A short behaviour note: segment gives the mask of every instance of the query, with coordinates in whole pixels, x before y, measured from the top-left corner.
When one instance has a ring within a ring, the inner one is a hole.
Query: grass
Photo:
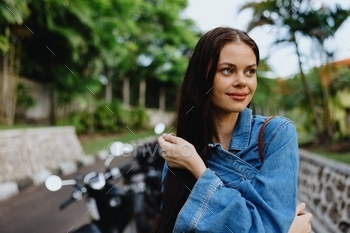
[[[328,159],[343,163],[350,164],[350,150],[348,150],[344,149],[344,143],[340,143],[330,146],[325,146],[327,145],[321,146],[307,146],[303,149],[305,149],[315,154],[319,155]],[[307,145],[310,141],[311,143],[313,139],[312,135],[311,135],[304,133],[298,133],[298,139],[299,145]],[[341,153],[333,149],[337,147],[342,148]]]
[[[309,148],[309,151],[316,154],[332,160],[334,160],[343,163],[350,164],[350,152],[337,153],[333,152],[327,152],[322,150],[314,149],[310,150]]]
[[[152,131],[154,130],[144,130],[142,131],[137,131],[139,132],[133,131],[134,132],[129,131],[125,131],[124,133],[113,135],[100,135],[96,134],[91,136],[85,135],[79,136],[79,139],[84,150],[85,154],[95,154],[100,151],[107,147],[111,142],[116,141],[120,141],[125,143],[128,142],[136,140],[150,136],[156,136],[156,134]]]
[[[47,125],[33,125],[21,124],[17,124],[12,126],[0,125],[0,130],[5,130],[20,129],[32,128],[43,127],[50,127]]]

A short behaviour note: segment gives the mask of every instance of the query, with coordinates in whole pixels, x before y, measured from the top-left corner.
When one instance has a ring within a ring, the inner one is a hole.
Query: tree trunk
[[[2,93],[1,100],[0,119],[0,123],[6,124],[7,126],[7,115],[8,115],[7,111],[7,107],[8,87],[9,80],[8,67],[8,53],[5,53],[3,57],[2,70]]]
[[[51,125],[55,125],[56,123],[56,101],[57,103],[56,98],[56,93],[54,89],[55,88],[51,88],[50,93],[50,123]]]
[[[22,44],[20,43],[18,43],[15,55],[14,65],[14,69],[13,71],[14,75],[13,79],[14,83],[13,96],[13,106],[11,114],[12,116],[12,122],[14,122],[16,112],[17,102],[17,96],[19,77],[20,73],[21,57]]]
[[[123,105],[127,107],[131,106],[130,105],[130,79],[127,77],[125,77],[123,81]]]
[[[160,91],[159,102],[159,109],[165,111],[166,100],[166,96],[165,89],[164,87],[160,87]]]
[[[292,36],[294,37],[293,42],[295,46],[298,60],[298,65],[299,67],[302,84],[307,98],[309,102],[312,113],[312,115],[315,126],[317,136],[319,137],[321,132],[321,126],[319,118],[317,118],[315,102],[313,98],[313,96],[308,85],[302,66],[301,57],[298,44],[295,38],[295,34]],[[318,137],[317,140],[319,139]]]
[[[3,55],[2,68],[2,83],[1,90],[0,117],[0,123],[11,126],[14,124],[15,112],[16,108],[17,92],[17,87],[20,65],[20,48],[21,50],[20,44],[17,46],[13,44],[10,44],[10,48],[9,52],[8,52]]]
[[[3,81],[4,77],[3,72],[3,61],[4,57],[2,56],[0,56],[0,63],[2,64],[0,68],[1,73],[0,74],[0,125],[2,124],[3,120],[3,115],[2,117],[3,111]]]
[[[327,135],[327,139],[329,139],[332,137],[333,133],[332,123],[330,114],[329,101],[330,101],[329,94],[329,88],[327,87],[322,87],[323,94],[324,98],[324,118],[326,130]]]
[[[20,57],[19,53],[20,47],[13,44],[11,45],[10,54],[11,52],[9,67],[8,78],[8,82],[7,111],[7,123],[10,127],[14,124],[14,120],[16,107],[17,91],[17,86],[19,71],[19,61]]]
[[[331,117],[329,103],[330,103],[329,90],[329,86],[331,85],[332,79],[332,70],[329,66],[328,63],[329,65],[328,57],[323,58],[325,53],[325,51],[324,47],[322,43],[320,43],[320,53],[321,61],[325,60],[325,80],[322,80],[321,74],[319,77],[321,78],[321,85],[323,94],[324,114],[324,120],[326,132],[326,139],[328,139],[332,138],[333,134],[332,120]]]
[[[92,134],[94,133],[94,110],[95,108],[94,97],[92,93],[87,93],[88,105],[87,107],[88,109],[89,118],[87,124],[87,133],[91,135]]]
[[[139,103],[140,107],[145,107],[146,97],[146,81],[145,79],[141,79],[140,82],[139,97]]]
[[[112,101],[112,90],[113,86],[112,81],[113,80],[109,79],[107,84],[106,87],[105,95],[105,99],[107,103],[111,103]]]

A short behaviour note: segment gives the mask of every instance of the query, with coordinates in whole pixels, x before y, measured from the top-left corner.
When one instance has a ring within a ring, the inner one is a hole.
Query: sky
[[[247,2],[247,0],[188,0],[188,8],[183,12],[184,17],[193,19],[198,27],[204,32],[218,26],[229,26],[244,30],[252,17],[251,11],[246,10],[238,14],[238,10],[240,6]],[[268,55],[270,57],[268,61],[274,72],[271,75],[271,77],[286,77],[298,73],[298,63],[294,48],[293,46],[286,46],[282,48],[275,49],[271,46],[276,32],[278,31],[271,26],[267,25],[262,27],[254,29],[248,33],[256,42],[259,46],[261,57],[264,58]],[[350,58],[350,42],[349,38],[350,34],[350,19],[349,17],[335,34],[335,39],[329,42],[325,45],[335,49],[335,56],[334,60],[340,60]],[[350,0],[316,0],[316,4],[323,2],[327,4],[333,4],[338,3],[343,7],[350,8]],[[299,44],[302,52],[309,53],[311,45],[309,40],[301,40]],[[311,59],[305,59],[303,67],[307,69],[316,65],[319,65],[319,62]]]

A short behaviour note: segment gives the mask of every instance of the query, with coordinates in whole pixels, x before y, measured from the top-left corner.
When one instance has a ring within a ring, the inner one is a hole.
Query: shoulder
[[[296,161],[298,160],[298,138],[296,128],[293,122],[289,119],[285,117],[281,116],[274,116],[266,125],[261,136],[261,127],[262,125],[268,117],[261,116],[261,118],[257,120],[257,124],[261,125],[255,128],[260,131],[257,133],[259,138],[262,137],[264,152],[266,161],[270,157],[275,157],[271,156],[277,152],[279,159],[284,155],[291,160]]]
[[[266,123],[264,131],[270,135],[275,134],[285,133],[290,134],[296,134],[296,129],[293,121],[286,117],[282,116],[272,116],[272,118]],[[270,116],[253,115],[253,125],[254,123],[256,129],[260,130],[265,121],[267,121]]]
[[[267,123],[269,124],[276,125],[274,126],[279,125],[290,124],[294,125],[293,121],[288,118],[283,116],[273,115],[269,116],[257,115],[252,115],[253,119],[252,123],[255,124],[259,125],[264,123],[267,119],[271,117],[271,120]]]

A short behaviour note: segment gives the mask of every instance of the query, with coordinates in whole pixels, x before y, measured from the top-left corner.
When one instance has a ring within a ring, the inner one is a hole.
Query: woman
[[[177,104],[177,136],[163,134],[158,140],[163,152],[163,156],[167,163],[164,170],[165,177],[160,216],[154,224],[153,232],[165,233],[172,232],[256,232],[281,233],[303,228],[301,232],[307,232],[310,227],[311,214],[303,214],[304,205],[299,205],[297,210],[298,151],[297,136],[295,128],[291,121],[283,117],[274,117],[266,126],[263,137],[264,160],[259,159],[257,140],[260,128],[267,117],[252,115],[252,111],[248,108],[257,87],[256,73],[259,61],[259,50],[255,42],[243,31],[227,27],[218,27],[203,35],[197,44],[191,56],[179,94]],[[302,217],[296,217],[292,226],[296,211]]]

